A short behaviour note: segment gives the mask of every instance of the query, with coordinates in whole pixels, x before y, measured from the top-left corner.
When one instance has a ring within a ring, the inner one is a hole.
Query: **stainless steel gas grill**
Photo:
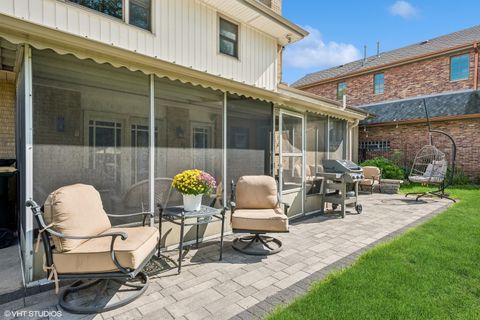
[[[334,211],[340,204],[342,218],[345,218],[345,206],[348,204],[353,204],[358,214],[362,213],[362,206],[358,202],[358,198],[359,182],[364,178],[362,168],[353,162],[348,160],[323,160],[323,166],[324,172],[317,173],[317,177],[324,178],[323,189],[323,197],[321,207],[323,212],[326,203],[331,203]]]

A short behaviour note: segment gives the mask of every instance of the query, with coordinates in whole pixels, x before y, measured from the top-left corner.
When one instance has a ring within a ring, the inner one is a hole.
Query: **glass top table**
[[[184,254],[183,241],[184,243],[184,232],[185,226],[196,226],[196,247],[198,250],[199,238],[199,226],[208,224],[215,221],[221,221],[220,250],[219,260],[222,260],[225,216],[225,208],[215,208],[203,205],[199,211],[185,211],[183,206],[175,206],[163,208],[159,208],[159,233],[160,235],[158,247],[158,257],[161,257],[160,248],[161,250],[162,228],[162,221],[166,221],[180,226],[179,256],[178,265],[178,273],[180,273]]]

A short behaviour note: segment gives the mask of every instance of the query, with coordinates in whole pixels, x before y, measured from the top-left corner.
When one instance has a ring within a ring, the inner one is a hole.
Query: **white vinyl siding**
[[[0,0],[0,12],[55,29],[94,40],[197,70],[270,90],[276,90],[277,78],[277,40],[253,27],[243,24],[239,26],[240,40],[238,50],[239,58],[235,59],[218,53],[218,13],[207,5],[197,0],[173,0],[153,1],[153,9],[152,32],[131,26],[120,20],[71,3],[54,0]]]

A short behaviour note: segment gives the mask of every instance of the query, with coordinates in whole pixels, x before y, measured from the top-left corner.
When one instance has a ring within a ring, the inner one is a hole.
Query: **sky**
[[[380,41],[380,52],[387,51],[429,39],[480,24],[480,0],[345,0],[340,1],[310,0],[283,0],[283,16],[308,30],[310,35],[299,42],[287,46],[284,54],[283,81],[290,84],[307,74],[342,64],[362,58],[364,45],[367,45],[367,56],[376,54],[377,41]]]

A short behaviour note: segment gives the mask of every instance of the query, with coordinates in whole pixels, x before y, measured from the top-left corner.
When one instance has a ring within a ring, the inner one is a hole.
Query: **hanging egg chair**
[[[419,183],[423,185],[439,185],[438,189],[434,191],[413,193],[408,193],[404,196],[417,195],[416,200],[427,195],[430,195],[448,199],[454,202],[457,202],[445,193],[445,189],[452,183],[454,173],[456,156],[456,144],[452,137],[448,134],[439,130],[432,130],[430,124],[427,107],[424,98],[423,103],[425,110],[428,127],[429,140],[429,144],[424,146],[417,152],[409,175],[408,180],[414,183]],[[452,166],[449,175],[448,172],[448,162],[445,153],[439,150],[433,143],[432,133],[440,134],[448,138],[451,143],[451,162]]]
[[[446,177],[447,173],[448,162],[444,153],[434,146],[432,145],[426,145],[419,150],[416,155],[408,179],[412,182],[419,183],[424,185],[437,184],[443,183]]]

